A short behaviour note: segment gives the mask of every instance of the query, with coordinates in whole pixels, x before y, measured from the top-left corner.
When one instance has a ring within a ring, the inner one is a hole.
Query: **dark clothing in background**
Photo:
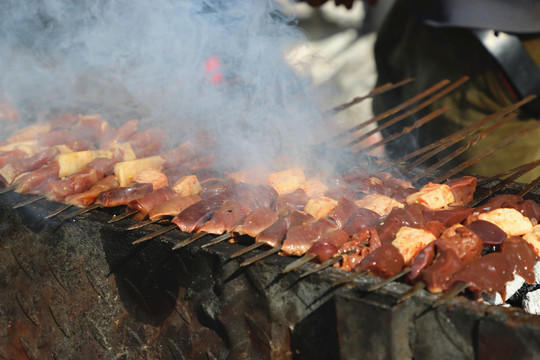
[[[431,25],[438,26],[449,26],[473,29],[489,29],[514,33],[540,33],[540,1],[536,0],[410,0],[413,5],[413,10],[416,16],[423,21]]]
[[[489,115],[503,107],[513,104],[520,98],[499,65],[467,27],[460,27],[470,24],[468,18],[460,22],[439,8],[439,12],[433,11],[433,4],[456,4],[475,7],[489,3],[502,3],[505,10],[510,2],[516,5],[529,3],[531,7],[522,22],[516,21],[519,11],[513,11],[514,20],[504,23],[504,29],[510,29],[518,23],[527,34],[519,34],[522,43],[535,63],[540,67],[540,38],[533,30],[540,29],[540,1],[533,0],[513,1],[495,0],[491,1],[483,0],[414,1],[398,0],[382,26],[375,47],[375,56],[378,74],[377,86],[411,77],[416,79],[411,85],[375,97],[373,101],[374,114],[378,114],[416,95],[444,79],[454,81],[466,75],[471,79],[431,106],[431,112],[447,104],[452,109],[444,115],[423,126],[411,137],[392,143],[388,146],[389,155],[396,157],[428,144]],[[540,158],[540,130],[537,130],[483,159],[478,165],[468,168],[465,172],[482,175],[493,175],[533,160]],[[466,152],[458,161],[462,161],[492,146],[509,135],[537,121],[537,116],[522,109],[517,120],[511,121]],[[493,26],[489,18],[473,17],[478,27]],[[526,181],[540,175],[540,170],[519,180]],[[393,133],[400,125],[389,128],[388,133]],[[491,14],[492,19],[497,19],[496,11]],[[536,11],[536,17],[529,16],[532,11]],[[531,22],[532,17],[538,21]],[[484,15],[489,16],[487,9]]]

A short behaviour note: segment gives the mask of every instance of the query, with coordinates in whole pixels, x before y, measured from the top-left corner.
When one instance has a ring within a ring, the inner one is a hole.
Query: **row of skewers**
[[[284,269],[284,273],[298,269],[310,261],[319,263],[300,276],[305,277],[330,266],[354,272],[336,286],[368,273],[387,279],[406,278],[415,291],[423,287],[434,293],[462,291],[467,286],[474,294],[507,297],[506,284],[518,276],[529,284],[535,281],[533,269],[540,251],[540,207],[533,201],[510,195],[497,196],[480,207],[466,207],[473,201],[477,180],[473,177],[454,178],[443,184],[429,183],[418,190],[409,182],[383,172],[371,174],[359,167],[337,177],[325,174],[307,175],[301,167],[291,167],[283,160],[222,175],[211,169],[216,160],[214,141],[204,132],[172,149],[165,149],[166,134],[158,129],[138,130],[138,123],[131,120],[116,130],[98,116],[66,115],[25,128],[0,144],[0,177],[6,187],[2,190],[38,194],[31,201],[45,198],[67,204],[59,209],[65,211],[69,205],[82,208],[66,216],[64,220],[99,207],[126,206],[127,212],[110,220],[118,221],[131,216],[139,222],[128,229],[140,228],[148,224],[168,219],[171,225],[134,242],[139,243],[176,229],[195,235],[175,245],[174,250],[186,246],[208,234],[220,235],[201,246],[206,247],[242,236],[250,236],[255,242],[235,253],[234,258],[264,246],[270,249],[242,262],[240,266],[247,266],[274,253],[300,257]],[[492,252],[483,254],[488,246]],[[58,210],[47,217],[60,214]]]
[[[247,266],[274,253],[299,257],[282,271],[295,271],[310,262],[318,262],[300,276],[305,277],[330,266],[353,272],[334,285],[339,286],[369,273],[386,279],[373,290],[399,278],[414,286],[399,301],[405,300],[424,287],[433,293],[445,292],[447,297],[468,288],[479,299],[484,295],[508,297],[505,286],[513,279],[524,282],[534,282],[533,267],[539,253],[538,204],[522,197],[538,182],[534,182],[517,196],[498,196],[482,206],[476,206],[524,173],[540,165],[538,160],[500,175],[512,175],[472,202],[477,182],[475,177],[464,177],[440,183],[463,170],[472,160],[418,189],[400,177],[433,155],[467,138],[467,144],[411,180],[416,182],[479,141],[514,116],[513,111],[533,98],[529,97],[427,147],[405,155],[395,163],[384,159],[377,161],[378,172],[370,174],[364,168],[353,168],[338,176],[306,171],[290,160],[279,159],[274,162],[228,173],[217,172],[213,167],[216,162],[216,143],[207,133],[201,133],[172,148],[167,147],[167,133],[160,129],[138,130],[139,121],[128,121],[116,130],[98,115],[78,116],[68,114],[24,128],[0,144],[0,179],[5,187],[0,193],[11,191],[36,194],[33,198],[14,206],[19,207],[44,198],[66,204],[46,217],[61,216],[65,220],[100,207],[127,206],[124,214],[112,218],[111,223],[130,217],[139,221],[126,229],[131,231],[157,222],[170,224],[134,242],[141,243],[176,229],[193,235],[175,245],[174,250],[186,246],[209,234],[218,235],[201,245],[208,247],[224,241],[234,242],[241,236],[254,238],[254,243],[236,252],[232,257],[240,257],[262,246],[270,249],[243,261],[240,266]],[[326,142],[331,143],[372,123],[390,116],[419,101],[424,102],[375,129],[389,126],[428,105],[464,82],[465,77],[449,85],[448,81],[437,84],[416,97]],[[419,119],[412,127],[421,126],[448,110],[443,108]],[[484,275],[484,268],[497,269],[489,281],[479,285],[478,274]],[[412,128],[407,128],[401,133],[361,149],[370,150],[407,133]],[[519,134],[504,140],[499,147],[517,138]],[[64,215],[73,206],[81,208]],[[346,145],[357,145],[362,137]],[[372,93],[389,90],[384,86]],[[397,178],[384,171],[393,171]],[[389,89],[402,85],[390,84]]]

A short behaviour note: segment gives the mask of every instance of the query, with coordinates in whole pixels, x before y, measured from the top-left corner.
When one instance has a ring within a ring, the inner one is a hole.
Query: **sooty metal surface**
[[[186,236],[177,231],[135,247],[131,242],[161,227],[154,225],[145,230],[129,232],[123,230],[131,221],[109,224],[110,214],[96,211],[63,223],[58,219],[43,220],[44,216],[57,208],[59,204],[41,201],[13,211],[10,207],[28,197],[17,194],[5,194],[0,201],[0,358],[10,359],[73,358],[98,359],[340,359],[508,358],[508,354],[531,359],[540,357],[540,317],[525,314],[520,309],[484,306],[460,297],[433,310],[432,306],[435,296],[424,292],[398,305],[395,300],[410,287],[396,282],[370,294],[366,288],[380,280],[370,277],[358,279],[353,284],[336,289],[331,285],[344,274],[332,268],[299,281],[297,272],[280,275],[281,270],[292,260],[275,255],[244,269],[238,266],[243,259],[226,260],[242,245],[224,243],[205,249],[199,248],[205,239],[174,252],[171,247]]]

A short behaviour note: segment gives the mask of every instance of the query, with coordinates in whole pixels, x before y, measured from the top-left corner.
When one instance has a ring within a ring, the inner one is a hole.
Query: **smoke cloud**
[[[305,149],[310,140],[309,130],[323,120],[320,102],[313,94],[310,79],[293,70],[285,59],[285,54],[295,45],[304,40],[304,34],[294,26],[294,19],[284,16],[272,0],[200,0],[121,1],[5,0],[0,3],[0,87],[9,99],[17,105],[25,118],[34,120],[46,111],[86,113],[98,113],[115,125],[136,117],[140,119],[144,127],[158,126],[169,130],[172,138],[182,140],[203,129],[220,138],[227,149],[235,148],[249,160],[269,158],[281,153]]]

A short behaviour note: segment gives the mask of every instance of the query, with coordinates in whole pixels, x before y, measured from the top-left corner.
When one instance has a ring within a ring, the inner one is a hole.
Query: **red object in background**
[[[216,56],[212,56],[208,58],[207,59],[205,63],[205,71],[210,77],[210,81],[215,84],[219,84],[222,83],[223,79],[223,75],[221,72],[221,63],[218,57]]]

